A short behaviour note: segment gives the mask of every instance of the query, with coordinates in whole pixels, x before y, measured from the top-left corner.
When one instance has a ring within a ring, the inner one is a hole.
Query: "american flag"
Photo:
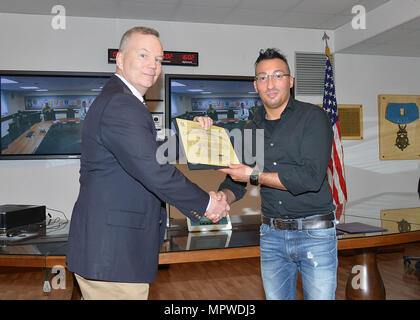
[[[338,111],[335,90],[332,65],[331,64],[331,57],[329,49],[327,45],[325,50],[326,58],[326,65],[324,87],[323,108],[327,113],[331,121],[334,136],[332,148],[332,152],[327,172],[327,176],[334,202],[337,207],[336,215],[336,219],[339,220],[343,210],[343,208],[347,200],[346,184],[344,170],[344,163],[343,150],[341,140],[341,134],[338,115]]]

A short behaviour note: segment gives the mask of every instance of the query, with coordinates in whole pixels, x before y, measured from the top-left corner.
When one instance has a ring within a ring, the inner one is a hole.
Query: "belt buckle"
[[[276,229],[283,230],[293,230],[295,229],[293,225],[294,220],[290,220],[279,218],[275,218],[273,221],[274,226]]]

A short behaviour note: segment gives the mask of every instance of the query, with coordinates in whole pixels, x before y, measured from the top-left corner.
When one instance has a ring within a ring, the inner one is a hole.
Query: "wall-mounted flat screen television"
[[[59,158],[79,158],[81,150],[81,133],[84,118],[90,106],[112,74],[108,73],[54,72],[16,71],[0,71],[1,139],[1,148],[0,159],[36,159]]]
[[[206,115],[210,117],[214,120],[215,125],[221,126],[228,130],[236,128],[242,129],[248,121],[252,120],[253,114],[258,107],[263,107],[262,102],[254,88],[254,77],[250,76],[203,75],[165,74],[165,118],[166,120],[165,127],[175,131],[174,119],[179,118],[188,120],[192,120],[195,116]],[[294,97],[293,87],[291,92]]]
[[[252,111],[262,103],[253,85],[254,78],[245,76],[192,75],[170,74],[165,74],[165,101],[166,127],[175,130],[174,121],[177,118],[191,120],[196,116],[206,115],[212,118],[216,125],[225,127],[238,126],[244,125],[252,116]],[[241,109],[247,110],[241,113]]]

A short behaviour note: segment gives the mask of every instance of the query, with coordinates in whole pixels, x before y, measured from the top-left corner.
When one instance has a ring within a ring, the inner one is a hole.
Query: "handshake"
[[[211,202],[209,207],[207,211],[205,212],[204,216],[208,219],[212,221],[213,223],[217,223],[220,219],[224,218],[229,212],[230,208],[226,194],[222,191],[220,191],[216,194],[215,192],[211,191],[209,194],[211,198]]]
[[[210,205],[204,215],[208,219],[215,223],[216,223],[227,215],[230,209],[229,203],[228,202],[228,198],[225,192],[221,191],[220,190],[217,194],[212,191],[208,193],[210,194],[211,200]],[[213,124],[213,120],[209,117],[203,116],[194,117],[194,121],[197,121],[204,130],[209,130]]]

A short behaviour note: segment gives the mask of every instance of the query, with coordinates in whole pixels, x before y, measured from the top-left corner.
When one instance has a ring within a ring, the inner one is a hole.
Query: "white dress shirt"
[[[248,109],[244,108],[245,109],[240,109],[238,113],[238,118],[241,120],[247,120],[249,116],[249,112]]]
[[[144,98],[143,97],[137,89],[127,81],[124,77],[120,75],[115,73],[115,75],[121,79],[127,86],[133,94],[135,96],[144,104],[145,104]]]

